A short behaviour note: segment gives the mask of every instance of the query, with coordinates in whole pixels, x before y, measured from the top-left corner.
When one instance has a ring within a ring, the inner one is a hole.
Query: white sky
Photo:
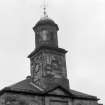
[[[97,96],[102,99],[99,101],[105,104],[105,0],[47,0],[48,2],[48,13],[49,17],[53,19],[59,26],[60,30],[58,34],[59,38],[59,46],[68,50],[68,52],[66,56],[67,60],[67,63],[68,77],[70,81],[70,87],[73,89]],[[32,29],[32,28],[42,15],[42,6],[43,0],[0,0],[0,88],[2,88],[10,85],[22,80],[30,73],[30,63],[28,58],[27,57],[34,48],[34,33]]]

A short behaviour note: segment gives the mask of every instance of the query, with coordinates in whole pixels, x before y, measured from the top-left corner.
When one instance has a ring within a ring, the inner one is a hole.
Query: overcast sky
[[[75,90],[80,91],[93,95],[97,96],[102,99],[99,101],[105,104],[105,0],[46,0],[48,1],[48,5],[47,9],[49,17],[53,19],[58,25],[60,29],[58,33],[59,42],[59,46],[67,50],[68,50],[68,52],[66,56],[67,60],[67,63],[68,77],[70,81],[70,87]],[[38,20],[42,17],[43,13],[42,7],[43,3],[43,0],[0,0],[0,87],[1,89],[6,86],[8,86],[22,80],[26,78],[26,76],[30,74],[30,63],[28,58],[27,57],[30,52],[32,52],[35,46],[34,33],[32,29],[32,28]]]

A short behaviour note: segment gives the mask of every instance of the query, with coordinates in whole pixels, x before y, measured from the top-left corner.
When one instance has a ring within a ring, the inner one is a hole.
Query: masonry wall
[[[98,105],[97,101],[89,100],[77,99],[73,99],[72,101],[73,105]]]
[[[97,101],[89,100],[77,99],[67,98],[61,97],[63,98],[57,97],[46,97],[45,100],[45,105],[98,105]]]
[[[48,96],[44,97],[40,96],[28,95],[24,95],[16,94],[6,93],[1,96],[0,97],[0,105],[98,105],[97,101],[87,100],[74,99],[61,97]]]
[[[58,97],[45,97],[45,105],[72,105],[72,102],[70,98]]]
[[[28,95],[24,95],[14,94],[6,93],[0,97],[0,105],[43,105],[42,102],[43,102],[42,99],[43,101],[42,97],[37,96],[33,96],[32,94],[32,96]]]

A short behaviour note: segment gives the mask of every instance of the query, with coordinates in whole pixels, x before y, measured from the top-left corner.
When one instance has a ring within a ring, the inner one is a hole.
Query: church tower
[[[35,33],[35,43],[36,47],[34,51],[28,56],[30,59],[31,65],[31,74],[32,82],[36,85],[43,89],[51,88],[50,87],[50,86],[58,84],[62,84],[66,87],[64,88],[69,88],[69,83],[67,78],[67,74],[66,65],[65,55],[67,51],[64,49],[58,47],[58,40],[57,33],[59,29],[58,25],[51,19],[47,16],[44,16],[37,22],[33,29]]]
[[[67,52],[65,49],[59,48],[58,43],[58,37],[57,33],[59,29],[58,25],[51,19],[47,16],[45,10],[44,13],[44,17],[41,18],[36,24],[33,28],[33,29],[35,33],[35,47],[34,51],[27,57],[30,59],[30,68],[31,76],[29,76],[23,80],[19,82],[5,88],[0,91],[0,105],[101,105],[97,103],[99,99],[95,96],[90,95],[73,90],[69,86],[69,81],[67,77],[66,60],[65,55]]]

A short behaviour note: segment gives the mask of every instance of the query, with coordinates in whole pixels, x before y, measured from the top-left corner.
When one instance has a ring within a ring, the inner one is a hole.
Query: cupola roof
[[[56,30],[59,30],[58,25],[51,19],[47,16],[45,16],[41,18],[36,24],[33,29],[35,29],[39,26],[44,25],[49,25],[54,26],[58,29]]]

